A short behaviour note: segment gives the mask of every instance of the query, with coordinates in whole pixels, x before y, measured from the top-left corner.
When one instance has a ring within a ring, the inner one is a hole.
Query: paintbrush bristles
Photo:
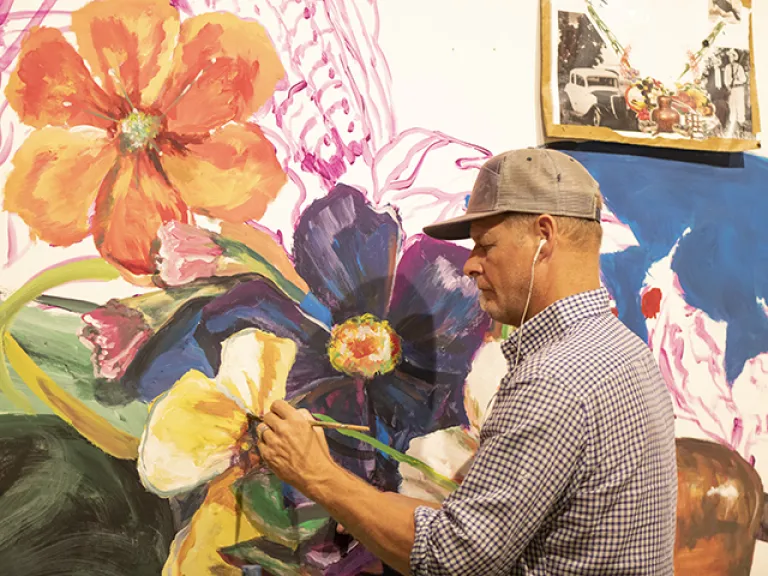
[[[311,422],[312,427],[320,427],[332,429],[341,429],[355,431],[366,432],[370,431],[370,427],[364,426],[347,424],[339,423],[318,421],[316,420]]]

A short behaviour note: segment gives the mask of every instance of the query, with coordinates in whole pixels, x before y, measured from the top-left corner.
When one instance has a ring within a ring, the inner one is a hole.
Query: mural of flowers
[[[258,3],[198,0],[73,0],[74,13],[46,0],[36,10],[0,7],[6,102],[0,110],[0,165],[8,161],[0,232],[10,240],[0,263],[10,276],[32,265],[26,227],[38,244],[61,247],[61,262],[40,272],[0,304],[0,442],[18,463],[33,457],[60,470],[76,461],[98,493],[102,522],[79,518],[98,547],[60,546],[70,517],[52,517],[49,530],[30,531],[24,515],[0,516],[10,538],[0,538],[0,566],[19,573],[54,562],[76,573],[99,561],[110,574],[241,575],[243,567],[260,566],[272,574],[353,574],[382,572],[380,564],[313,504],[262,469],[253,441],[253,424],[277,397],[326,418],[369,426],[371,436],[327,432],[332,455],[348,469],[381,488],[440,502],[461,480],[477,449],[481,424],[507,364],[476,301],[475,286],[460,273],[468,251],[418,234],[423,223],[462,211],[474,172],[491,151],[436,129],[399,125],[385,52],[379,42],[378,3],[343,0],[264,0]],[[750,458],[768,430],[764,409],[765,355],[749,347],[762,333],[731,316],[730,354],[753,355],[733,368],[726,357],[726,323],[683,290],[668,251],[685,228],[707,220],[706,194],[679,194],[679,176],[666,176],[676,186],[655,197],[663,182],[643,183],[664,168],[634,170],[614,157],[603,171],[597,155],[587,156],[606,196],[603,279],[615,298],[615,312],[649,343],[664,371],[682,423]],[[623,68],[631,77],[630,102],[649,122],[660,95],[671,96],[677,113],[711,114],[694,81],[669,90],[632,70],[626,51]],[[153,289],[127,298],[69,299],[49,293],[64,283],[119,278]],[[62,438],[91,460],[40,455],[39,448]],[[8,466],[0,474],[29,489],[42,470]],[[70,262],[65,249],[90,238],[101,258]],[[684,177],[691,189],[710,191],[720,174]],[[55,500],[91,510],[86,488]],[[12,552],[19,533],[30,543],[22,560]],[[727,181],[729,199],[750,183]],[[7,22],[22,22],[19,38],[7,35]],[[20,426],[9,412],[30,411]],[[718,218],[729,204],[721,198]]]
[[[185,311],[146,342],[121,381],[148,402],[167,390],[191,369],[213,378],[218,368],[222,341],[248,326],[295,341],[298,348],[295,362],[287,378],[287,397],[317,413],[325,413],[340,421],[367,425],[395,449],[405,450],[412,437],[466,421],[461,405],[462,387],[472,359],[489,327],[489,320],[478,308],[475,285],[460,272],[468,251],[454,245],[420,236],[410,239],[401,254],[402,234],[394,211],[375,211],[360,192],[340,184],[325,197],[315,201],[303,213],[296,228],[292,258],[297,275],[304,279],[310,290],[298,303],[263,277],[241,282],[226,293],[212,299],[190,300]],[[390,488],[397,486],[396,472],[388,461],[380,458],[381,469],[376,469],[373,451],[353,439],[335,438],[345,466]]]
[[[162,0],[104,0],[91,2],[72,14],[72,29],[77,39],[78,52],[56,28],[36,27],[23,39],[18,62],[5,89],[8,102],[24,124],[35,128],[13,158],[14,169],[6,181],[4,209],[21,216],[34,235],[51,244],[65,246],[92,236],[101,255],[133,276],[155,272],[150,250],[160,224],[172,220],[186,222],[192,217],[190,211],[225,220],[243,222],[261,217],[286,180],[271,144],[248,118],[267,102],[285,71],[262,25],[241,20],[232,14],[212,13],[180,21],[178,10]]]

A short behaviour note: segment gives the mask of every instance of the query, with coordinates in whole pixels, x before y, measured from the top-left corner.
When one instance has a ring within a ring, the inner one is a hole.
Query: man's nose
[[[467,276],[474,278],[482,273],[482,268],[480,264],[479,260],[476,256],[472,255],[466,261],[463,268],[463,273]]]

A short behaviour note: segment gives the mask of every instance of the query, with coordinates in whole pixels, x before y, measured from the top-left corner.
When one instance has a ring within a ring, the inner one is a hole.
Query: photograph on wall
[[[569,138],[708,150],[744,150],[757,148],[760,129],[751,41],[751,14],[749,2],[734,0],[688,0],[670,5],[659,0],[646,0],[630,3],[623,0],[542,0],[542,99],[547,138]]]

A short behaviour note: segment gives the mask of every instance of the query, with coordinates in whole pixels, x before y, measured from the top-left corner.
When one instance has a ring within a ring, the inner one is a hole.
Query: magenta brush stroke
[[[386,194],[402,192],[411,196],[424,195],[426,201],[434,200],[444,214],[461,209],[468,190],[446,192],[429,185],[415,186],[428,156],[440,149],[451,145],[459,147],[460,152],[452,162],[452,168],[461,171],[474,170],[491,155],[489,150],[438,131],[415,127],[398,132],[391,94],[391,71],[379,43],[380,21],[376,1],[321,0],[266,0],[265,21],[287,69],[286,83],[278,90],[267,114],[258,120],[274,144],[286,172],[298,166],[288,177],[300,188],[300,197],[292,212],[294,223],[309,197],[305,190],[328,190],[341,181],[365,191],[377,206],[395,200]],[[350,167],[361,160],[370,172],[370,183],[346,180],[345,176]],[[418,137],[419,142],[405,142]]]
[[[58,0],[44,0],[40,8],[34,12],[29,22],[13,42],[0,57],[0,71],[6,71],[17,56],[20,49],[20,45],[27,31],[36,26],[39,26],[52,10]],[[1,18],[4,13],[0,13]]]

